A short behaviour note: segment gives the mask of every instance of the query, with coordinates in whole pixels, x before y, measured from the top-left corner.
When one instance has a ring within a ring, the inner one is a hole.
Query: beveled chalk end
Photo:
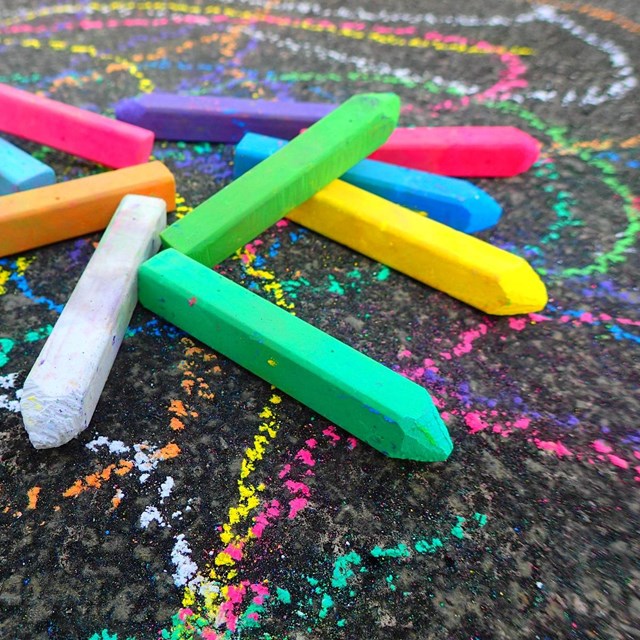
[[[37,449],[44,449],[57,447],[67,443],[84,430],[89,423],[90,417],[86,415],[82,405],[82,397],[80,391],[70,392],[60,397],[53,397],[49,395],[36,383],[27,378],[20,401],[20,408],[25,428],[32,444]]]

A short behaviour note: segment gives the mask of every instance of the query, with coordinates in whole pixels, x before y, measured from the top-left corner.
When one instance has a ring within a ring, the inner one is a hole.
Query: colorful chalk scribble
[[[621,103],[638,88],[630,47],[640,34],[640,25],[617,13],[586,4],[554,1],[508,2],[503,15],[448,14],[432,2],[433,13],[327,7],[305,2],[237,2],[204,3],[114,0],[39,5],[15,11],[0,8],[1,81],[113,114],[112,105],[124,96],[156,89],[261,98],[335,101],[362,89],[396,90],[402,95],[404,124],[510,123],[535,135],[542,142],[542,157],[529,174],[502,185],[480,182],[505,205],[505,220],[487,239],[527,258],[548,284],[551,301],[543,313],[505,319],[490,318],[411,284],[417,318],[394,314],[392,299],[402,277],[345,251],[338,254],[302,228],[283,220],[218,268],[281,307],[314,321],[305,308],[336,310],[324,327],[330,330],[341,313],[351,319],[339,329],[387,365],[430,390],[461,449],[482,444],[498,458],[518,456],[523,469],[556,458],[559,468],[606,476],[609,484],[628,483],[630,493],[640,482],[640,427],[624,401],[637,392],[637,377],[629,376],[640,344],[636,240],[640,229],[638,183],[640,132],[600,137],[559,120],[552,106],[563,105],[568,113]],[[497,531],[520,531],[507,514],[492,509],[491,500],[464,501],[446,513],[418,513],[411,525],[352,546],[348,524],[340,525],[323,544],[322,562],[287,564],[286,543],[314,532],[306,519],[338,507],[326,500],[322,490],[338,471],[332,457],[358,467],[362,450],[354,438],[317,418],[297,427],[302,439],[295,445],[284,434],[292,429],[291,402],[272,389],[240,410],[241,454],[227,471],[227,501],[193,534],[184,516],[207,507],[198,497],[198,486],[176,480],[175,465],[193,466],[189,445],[203,433],[223,395],[238,392],[224,384],[238,375],[223,359],[157,319],[135,315],[124,345],[136,350],[143,339],[163,346],[173,364],[161,383],[170,390],[153,413],[157,431],[126,441],[109,437],[107,429],[85,434],[83,452],[90,458],[70,484],[59,486],[44,473],[19,496],[0,490],[1,521],[29,527],[56,514],[104,507],[113,523],[126,511],[136,524],[133,538],[171,540],[162,560],[181,604],[146,637],[177,639],[277,638],[266,630],[272,618],[284,619],[291,637],[321,637],[347,629],[373,589],[387,594],[392,604],[378,619],[393,627],[413,601],[418,584],[441,609],[447,599],[430,581],[431,564],[454,550],[462,556],[484,553]],[[45,340],[66,300],[62,292],[37,286],[41,254],[0,259],[0,303],[28,309],[32,323],[15,327],[0,320],[0,418],[18,426],[18,380]],[[231,150],[217,145],[157,142],[154,155],[176,171],[180,193],[177,216],[187,215],[199,196],[231,180]],[[543,81],[551,53],[525,36],[539,27],[589,53],[608,71],[604,83]],[[94,249],[90,238],[60,244],[58,259],[77,275]],[[606,381],[599,380],[590,399],[583,388],[573,402],[579,376],[617,379],[618,397],[607,420],[592,405],[607,405]],[[33,154],[56,164],[63,180],[98,170],[36,146]],[[96,640],[127,638],[127,624],[105,621],[84,636]],[[581,354],[601,350],[602,371],[581,368]],[[273,576],[261,572],[279,553],[283,568]],[[557,358],[545,347],[552,341],[574,350]],[[454,75],[452,59],[479,72]],[[545,388],[552,377],[563,398],[550,397]],[[598,32],[621,33],[620,43]],[[136,420],[124,411],[113,421]],[[328,251],[321,257],[308,255],[310,249]],[[50,64],[29,64],[45,55]]]

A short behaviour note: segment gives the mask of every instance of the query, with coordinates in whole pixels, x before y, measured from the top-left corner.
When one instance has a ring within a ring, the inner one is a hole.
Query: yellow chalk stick
[[[546,306],[547,296],[545,285],[526,260],[474,237],[419,215],[412,211],[337,179],[286,216],[292,220],[487,313],[498,315],[509,315],[540,311]]]

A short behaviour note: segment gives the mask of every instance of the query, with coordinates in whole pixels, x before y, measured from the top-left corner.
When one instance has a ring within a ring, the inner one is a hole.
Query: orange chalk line
[[[215,394],[202,376],[195,374],[196,360],[193,356],[198,356],[206,366],[217,360],[217,356],[196,345],[190,338],[183,337],[180,341],[184,348],[183,353],[184,359],[179,362],[178,367],[183,373],[183,378],[180,384],[185,399],[174,398],[170,400],[168,412],[174,415],[170,418],[169,425],[173,431],[183,431],[189,418],[196,418],[200,415],[190,407],[187,398],[196,397],[209,401],[215,399]],[[220,374],[221,368],[216,363],[204,373]]]
[[[41,491],[41,487],[35,486],[27,491],[28,501],[27,509],[32,510],[36,509],[39,496]]]
[[[635,148],[640,146],[640,135],[634,135],[634,136],[621,140],[613,138],[601,140],[597,139],[588,141],[583,141],[575,142],[568,146],[563,147],[558,142],[551,144],[550,149],[553,152],[557,152],[558,155],[570,155],[582,149],[588,149],[596,151],[602,151],[616,148],[627,149]]]
[[[120,476],[126,475],[132,471],[135,465],[134,461],[125,459],[121,459],[117,464],[110,464],[94,473],[87,475],[83,478],[79,478],[67,489],[61,494],[66,498],[74,498],[86,491],[100,488],[115,475]],[[178,456],[182,451],[175,442],[170,442],[152,453],[151,459],[164,461]]]
[[[82,493],[92,488],[98,489],[107,481],[111,478],[112,472],[120,476],[128,474],[134,468],[134,461],[121,459],[118,464],[111,464],[96,472],[88,475],[83,478],[78,479],[66,490],[62,494],[64,498],[76,497]]]
[[[610,22],[633,34],[640,34],[640,24],[622,15],[615,12],[588,4],[581,4],[573,2],[567,2],[560,0],[527,0],[532,4],[542,4],[555,7],[565,11],[571,11],[580,13],[601,21]]]

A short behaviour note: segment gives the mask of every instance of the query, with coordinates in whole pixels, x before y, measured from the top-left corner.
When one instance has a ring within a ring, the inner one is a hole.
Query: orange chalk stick
[[[175,179],[167,167],[160,162],[152,162],[0,197],[0,256],[5,256],[105,229],[123,197],[130,194],[158,197],[165,201],[169,212],[175,209]]]

